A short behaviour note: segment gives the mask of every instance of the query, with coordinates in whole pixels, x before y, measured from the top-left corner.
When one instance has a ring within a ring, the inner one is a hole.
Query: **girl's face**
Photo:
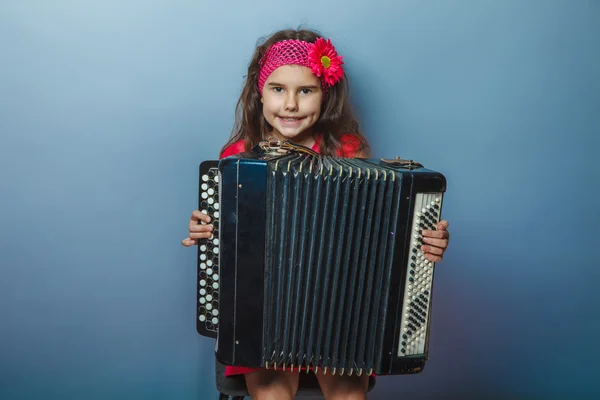
[[[277,68],[266,81],[263,90],[263,114],[268,123],[274,128],[272,134],[281,140],[289,139],[298,144],[310,146],[314,143],[312,136],[312,128],[319,119],[323,96],[320,80],[307,67],[295,65],[287,65]]]

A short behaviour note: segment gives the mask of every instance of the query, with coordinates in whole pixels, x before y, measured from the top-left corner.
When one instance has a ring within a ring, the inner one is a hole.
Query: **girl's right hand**
[[[198,244],[198,239],[205,238],[211,238],[213,235],[213,225],[209,223],[212,221],[208,215],[198,210],[194,210],[190,219],[188,227],[189,227],[189,236],[182,240],[182,246],[189,247]]]

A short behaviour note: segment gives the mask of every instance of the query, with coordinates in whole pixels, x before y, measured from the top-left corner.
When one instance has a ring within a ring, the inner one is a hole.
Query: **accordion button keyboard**
[[[439,213],[442,193],[418,193],[415,200],[413,228],[410,237],[412,238],[411,249],[412,254],[409,261],[407,278],[405,284],[404,296],[405,312],[402,316],[402,321],[401,325],[403,328],[398,351],[398,356],[400,357],[424,354],[426,345],[428,329],[425,329],[429,322],[428,305],[430,299],[431,285],[434,263],[426,259],[424,255],[420,250],[423,244],[422,229],[435,230],[439,219]]]
[[[199,304],[197,317],[199,322],[203,324],[202,329],[208,331],[216,333],[218,330],[218,290],[219,286],[217,282],[219,278],[218,256],[219,252],[218,228],[219,218],[219,177],[217,168],[210,168],[207,172],[201,174],[201,182],[200,202],[201,212],[210,216],[213,227],[213,234],[211,238],[205,239],[199,239],[198,247],[199,253],[198,257],[199,275],[198,273],[199,285],[198,300]],[[205,221],[200,223],[206,225]]]

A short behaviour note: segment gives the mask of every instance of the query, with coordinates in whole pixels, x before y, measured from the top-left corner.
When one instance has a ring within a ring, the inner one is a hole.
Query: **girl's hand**
[[[421,248],[426,258],[431,261],[436,262],[442,261],[444,252],[447,249],[450,235],[447,229],[449,225],[448,221],[442,219],[437,225],[437,230],[423,230],[422,235],[424,244]]]
[[[182,240],[182,246],[189,247],[193,245],[197,245],[198,239],[205,238],[212,238],[213,225],[209,225],[211,221],[210,217],[198,210],[194,210],[190,219],[188,227],[189,229],[189,236]]]

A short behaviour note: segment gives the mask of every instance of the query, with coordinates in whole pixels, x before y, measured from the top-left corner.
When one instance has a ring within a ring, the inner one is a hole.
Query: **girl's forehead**
[[[284,65],[274,70],[267,80],[267,83],[274,82],[289,85],[319,85],[321,80],[314,74],[311,71],[308,67],[297,65]]]

